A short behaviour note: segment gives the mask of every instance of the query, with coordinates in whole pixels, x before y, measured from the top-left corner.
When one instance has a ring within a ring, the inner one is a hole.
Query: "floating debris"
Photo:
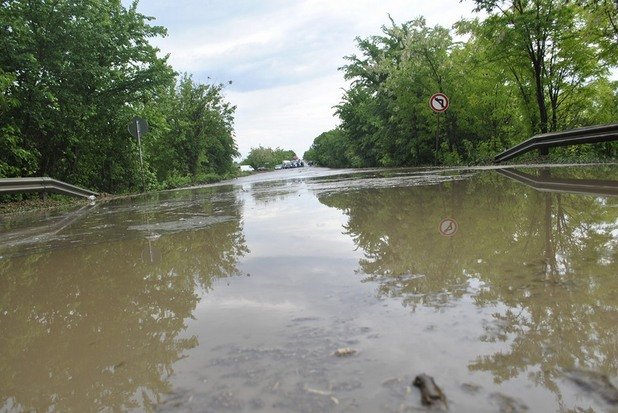
[[[357,350],[347,347],[343,348],[340,348],[335,351],[334,355],[340,357],[347,357],[355,354],[356,352],[357,354]]]
[[[324,396],[332,396],[332,392],[328,391],[325,391],[317,389],[310,388],[306,388],[306,391],[309,393]]]
[[[446,398],[443,392],[437,385],[432,377],[424,373],[417,376],[413,382],[413,385],[419,388],[421,393],[421,401],[423,405],[444,408],[448,408]]]

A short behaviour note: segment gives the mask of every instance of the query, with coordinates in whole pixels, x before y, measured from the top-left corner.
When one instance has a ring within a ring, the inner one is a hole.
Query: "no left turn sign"
[[[439,231],[441,235],[449,237],[454,235],[457,232],[458,228],[458,224],[454,219],[450,218],[445,218],[440,222],[439,227]]]
[[[447,110],[449,106],[449,99],[445,94],[441,93],[436,93],[431,96],[429,103],[430,106],[433,111],[439,113],[443,112]]]

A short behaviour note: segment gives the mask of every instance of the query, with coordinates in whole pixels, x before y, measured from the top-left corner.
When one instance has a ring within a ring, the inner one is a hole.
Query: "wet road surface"
[[[610,411],[617,409],[618,349],[618,198],[611,192],[617,188],[618,166],[519,168],[506,175],[492,168],[336,171],[319,168],[302,168],[259,174],[212,186],[164,192],[90,205],[74,210],[0,216],[0,412],[42,411],[81,412],[95,411],[390,412],[425,411],[419,389],[411,384],[420,373],[429,374],[444,393],[451,411],[491,412],[548,411]]]

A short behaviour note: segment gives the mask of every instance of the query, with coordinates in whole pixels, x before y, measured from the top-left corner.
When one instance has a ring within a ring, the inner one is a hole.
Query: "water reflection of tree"
[[[141,257],[149,242],[141,235],[108,242],[102,240],[75,248],[64,247],[23,257],[0,260],[0,347],[0,409],[48,411],[123,411],[133,408],[144,408],[158,401],[162,394],[170,390],[166,379],[172,372],[174,362],[183,357],[183,352],[197,344],[196,337],[180,337],[199,300],[197,286],[208,289],[216,278],[237,274],[237,259],[246,252],[238,206],[231,202],[223,202],[221,207],[206,199],[195,199],[190,202],[195,212],[222,211],[229,219],[202,228],[164,233],[153,243],[161,253],[161,261],[153,264]],[[156,208],[147,214],[130,208],[124,212],[111,214],[104,222],[153,222],[176,212],[184,201],[168,199],[169,208]]]
[[[302,186],[302,180],[298,179],[290,179],[283,181],[274,181],[258,182],[246,186],[251,188],[250,194],[253,200],[260,205],[266,205],[272,203],[279,202],[289,197],[298,193]]]
[[[617,243],[612,233],[617,228],[617,216],[615,208],[607,208],[603,205],[610,200],[585,195],[537,194],[539,214],[543,214],[541,228],[529,234],[528,239],[537,238],[544,257],[531,267],[533,277],[515,273],[513,277],[500,277],[499,274],[481,275],[492,287],[476,295],[479,305],[496,302],[505,303],[509,309],[502,314],[496,314],[498,334],[487,334],[484,339],[495,340],[499,337],[513,336],[510,351],[479,358],[470,365],[470,370],[491,370],[497,382],[509,379],[526,370],[528,366],[539,366],[533,374],[535,382],[556,390],[555,379],[561,375],[561,368],[576,366],[587,367],[615,375],[618,370],[618,353],[615,328],[618,321],[615,293],[618,286],[616,261]]]
[[[504,178],[483,175],[468,181],[457,181],[436,186],[361,190],[321,196],[322,203],[342,210],[349,217],[345,230],[366,255],[360,262],[360,274],[379,285],[379,294],[401,297],[404,304],[413,309],[418,305],[439,306],[454,304],[464,293],[472,293],[476,304],[481,307],[501,303],[509,310],[495,315],[482,340],[510,342],[510,350],[472,361],[469,369],[492,371],[497,381],[507,380],[536,365],[536,380],[551,389],[555,388],[554,380],[560,368],[575,366],[595,368],[614,375],[618,367],[615,326],[618,322],[615,292],[618,288],[616,265],[617,242],[611,231],[617,231],[618,215],[615,198],[561,194],[540,193]],[[451,238],[440,236],[437,223],[446,216],[456,218],[460,230]],[[475,289],[469,287],[472,278],[482,287]]]

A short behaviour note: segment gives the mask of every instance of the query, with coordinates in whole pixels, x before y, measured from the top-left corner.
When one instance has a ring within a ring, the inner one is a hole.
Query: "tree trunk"
[[[548,133],[548,115],[547,108],[545,102],[545,97],[543,88],[542,73],[542,62],[537,61],[533,63],[535,80],[536,96],[537,103],[539,110],[540,121],[539,126],[541,133]]]

